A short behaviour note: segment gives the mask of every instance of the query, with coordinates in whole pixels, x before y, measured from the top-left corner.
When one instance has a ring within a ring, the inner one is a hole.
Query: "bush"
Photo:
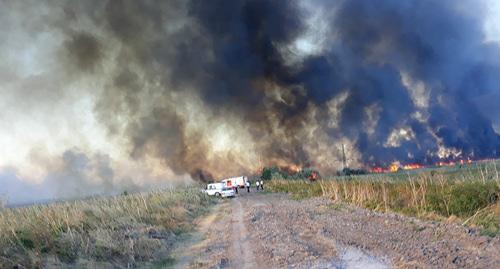
[[[34,235],[33,232],[32,232],[28,230],[16,230],[15,233],[17,238],[23,247],[30,250],[35,248],[35,242],[36,240]]]
[[[267,168],[263,168],[262,173],[260,178],[264,180],[271,180],[272,175],[272,171],[269,171],[271,170]]]
[[[65,263],[74,263],[78,257],[79,246],[76,241],[71,235],[66,233],[66,234],[61,235],[61,236],[56,243],[54,249],[55,247],[55,252],[60,261],[64,262]]]
[[[288,178],[288,174],[277,167],[266,167],[262,169],[261,179],[265,180],[280,179],[286,179]]]
[[[312,175],[314,173],[316,173],[316,178],[320,178],[320,174],[317,170],[310,168],[306,168],[299,170],[301,171],[295,172],[285,171],[277,167],[264,167],[261,174],[261,179],[266,180],[280,179],[299,180],[309,179]]]
[[[427,198],[429,202],[429,209],[438,213],[444,216],[449,216],[454,215],[462,217],[470,216],[474,214],[479,210],[488,206],[496,202],[500,190],[495,182],[488,182],[484,184],[479,184],[475,182],[468,182],[464,183],[460,183],[454,184],[443,190],[436,186],[432,190],[428,195]]]

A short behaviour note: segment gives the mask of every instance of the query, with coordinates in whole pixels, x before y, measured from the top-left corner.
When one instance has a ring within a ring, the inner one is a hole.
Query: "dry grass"
[[[449,169],[428,170],[417,173],[402,173],[378,175],[372,175],[324,179],[316,183],[310,183],[304,180],[295,181],[285,180],[274,180],[267,184],[270,190],[290,193],[295,198],[305,198],[315,196],[324,196],[336,201],[347,203],[379,211],[394,211],[423,218],[455,219],[469,225],[476,225],[483,228],[483,232],[489,235],[495,235],[500,233],[500,208],[498,198],[500,191],[500,181],[496,162],[493,162],[455,170]]]
[[[194,218],[207,211],[213,201],[195,188],[159,191],[146,194],[135,194],[104,198],[97,198],[72,202],[66,202],[11,209],[0,210],[0,268],[11,268],[15,266],[22,268],[60,267],[64,265],[79,267],[135,267],[139,264],[154,266],[171,262],[169,255],[171,246],[183,232],[191,229],[191,223]]]

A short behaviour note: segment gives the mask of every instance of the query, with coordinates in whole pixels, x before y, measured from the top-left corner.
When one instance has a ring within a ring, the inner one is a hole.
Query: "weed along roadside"
[[[149,268],[166,266],[175,262],[170,255],[175,242],[183,239],[184,233],[194,230],[193,220],[201,215],[206,214],[217,201],[207,196],[196,187],[160,191],[144,194],[138,193],[105,198],[98,198],[76,201],[9,209],[5,209],[0,212],[0,268],[59,268],[63,267],[80,268],[135,268],[140,267]]]
[[[452,223],[424,220],[395,213],[382,209],[378,212],[346,203],[335,202],[331,198],[315,193],[315,188],[304,191],[307,186],[321,186],[318,182],[277,180],[266,183],[266,190],[279,186],[282,192],[293,188],[299,195],[279,193],[274,191],[242,192],[233,199],[224,199],[202,223],[191,243],[181,248],[174,257],[180,262],[176,268],[498,268],[499,261],[498,256],[499,239],[481,235],[473,229]]]
[[[160,269],[215,269],[440,268],[500,268],[500,0],[105,0],[0,0],[0,269]]]
[[[263,181],[265,188],[253,186],[249,193],[242,187],[237,195],[227,184],[210,183],[205,190],[195,187],[125,195],[7,209],[0,211],[0,268],[251,268],[402,268],[470,268],[473,264],[478,268],[497,268],[498,261],[498,199],[499,186],[497,179],[481,180],[455,180],[449,175],[426,172],[409,176],[405,174],[394,176],[339,177],[331,179],[272,179]],[[227,191],[227,195],[217,195],[217,191]]]
[[[354,176],[347,179],[343,178],[324,179],[317,182],[311,182],[304,180],[291,180],[275,179],[269,182],[268,189],[272,191],[289,193],[292,198],[300,199],[323,196],[338,202],[351,204],[380,212],[396,212],[425,219],[445,221],[452,221],[474,228],[478,227],[482,234],[496,236],[500,234],[500,203],[498,198],[500,193],[500,181],[492,176],[488,181],[474,175],[467,178],[458,178],[455,174],[450,175],[432,172],[425,172],[413,175],[404,174],[396,178],[392,176],[382,177],[378,175]]]
[[[447,170],[425,170],[418,173],[373,174],[324,178],[311,177],[313,172],[300,172],[284,179],[274,169],[258,178],[237,177],[225,179],[218,183],[209,183],[202,192],[200,186],[143,193],[138,193],[16,208],[5,208],[0,211],[0,268],[166,268],[183,265],[193,268],[210,268],[214,266],[237,268],[243,264],[249,269],[269,264],[279,268],[294,264],[306,267],[316,265],[331,268],[362,259],[361,265],[375,261],[383,265],[405,266],[412,263],[429,265],[452,264],[459,266],[471,265],[473,259],[480,257],[484,266],[494,264],[493,254],[500,233],[499,182],[494,169],[486,171],[451,172]],[[467,250],[476,247],[482,251],[477,255]],[[243,262],[239,256],[247,257]],[[266,259],[257,261],[262,256]]]

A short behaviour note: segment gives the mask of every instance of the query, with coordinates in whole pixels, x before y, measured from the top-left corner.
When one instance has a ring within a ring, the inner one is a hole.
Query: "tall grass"
[[[10,268],[14,266],[22,268],[61,267],[61,264],[77,264],[81,267],[96,267],[109,266],[125,268],[146,262],[160,262],[168,257],[169,247],[177,235],[190,228],[192,220],[197,216],[205,212],[213,201],[194,187],[177,190],[166,190],[143,194],[135,194],[104,198],[99,198],[70,202],[65,202],[11,209],[0,210],[0,268]]]
[[[500,182],[495,162],[487,165],[482,165],[455,170],[446,169],[436,170],[429,170],[418,173],[400,173],[394,174],[361,176],[325,179],[318,182],[274,180],[267,184],[270,190],[289,193],[296,198],[304,198],[318,196],[324,196],[336,201],[348,203],[379,211],[392,211],[399,212],[409,215],[426,218],[435,217],[444,219],[451,217],[460,219],[465,224],[481,226],[485,233],[492,235],[500,233],[500,204],[498,200],[500,192]]]

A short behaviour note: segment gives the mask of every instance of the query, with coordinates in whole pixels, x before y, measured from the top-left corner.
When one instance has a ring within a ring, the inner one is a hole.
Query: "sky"
[[[221,171],[228,160],[237,159],[238,164],[226,176],[231,176],[250,164],[252,169],[260,168],[263,164],[261,147],[269,147],[253,137],[253,128],[239,122],[240,114],[218,110],[193,91],[174,91],[167,98],[163,96],[155,97],[155,90],[162,82],[153,77],[140,86],[147,90],[135,99],[160,109],[153,112],[169,119],[168,107],[156,103],[175,103],[184,128],[190,132],[169,133],[163,128],[160,138],[180,136],[183,143],[187,140],[209,145],[210,151],[195,151],[192,155],[208,154],[204,159],[177,152],[175,139],[171,142],[175,157],[159,158],[153,138],[140,145],[141,135],[134,133],[130,124],[149,115],[144,106],[134,107],[134,99],[105,96],[107,88],[116,86],[117,82],[110,86],[110,76],[134,54],[126,49],[128,36],[113,38],[97,46],[97,53],[106,53],[107,57],[96,66],[86,58],[74,58],[66,53],[66,49],[84,53],[94,45],[92,38],[74,33],[90,31],[98,38],[108,38],[109,33],[96,27],[100,20],[91,21],[92,16],[79,18],[76,23],[64,9],[58,8],[50,1],[18,1],[0,0],[0,60],[0,188],[0,197],[14,203],[30,201],[34,195],[39,199],[45,199],[101,193],[115,193],[128,189],[142,189],[191,182],[196,171],[179,169],[191,159],[210,167],[209,171]],[[324,54],[331,39],[324,11],[315,7],[314,2],[303,1],[300,5],[308,12],[306,30],[290,44],[279,48],[283,54],[290,54],[286,61],[288,65],[300,65],[304,58]],[[484,16],[484,43],[500,44],[500,1],[484,0],[488,7]],[[500,133],[500,94],[496,91],[475,97],[473,101],[484,116],[493,122],[493,128]],[[338,153],[331,156],[312,152],[337,150],[339,144],[325,148],[310,141],[304,150],[310,155],[320,156],[315,161],[330,162],[328,167],[339,167]],[[182,36],[177,30],[190,23],[183,8],[179,8],[178,13],[170,16],[177,17],[163,30]],[[403,128],[394,131],[393,142],[388,140],[385,144],[399,144],[412,134]],[[289,101],[277,85],[270,85],[255,79],[253,83],[264,83],[279,100]],[[336,104],[349,97],[340,95],[329,102],[330,115],[336,115]],[[327,133],[314,134],[320,144],[334,145]],[[141,79],[149,75],[138,64],[130,68]],[[288,128],[277,128],[273,136],[287,136]],[[133,142],[119,134],[132,132]],[[360,160],[353,148],[351,160]],[[111,106],[115,111],[128,111],[122,114],[108,112]],[[312,108],[309,115],[313,118],[318,112]],[[407,84],[418,85],[417,81],[409,79]],[[82,3],[78,8],[92,11]],[[193,42],[213,42],[204,38]],[[169,80],[169,87],[180,87]],[[348,146],[351,142],[335,138]],[[178,153],[183,156],[180,163],[176,157]],[[376,111],[378,106],[371,106],[368,110]],[[172,117],[171,122],[179,122],[178,117]],[[127,113],[135,108],[138,113]],[[167,47],[163,53],[170,55]],[[169,75],[176,70],[166,70]],[[306,130],[302,137],[309,137]],[[281,163],[271,158],[274,164]],[[71,21],[66,27],[65,20]],[[159,68],[151,65],[152,70]],[[275,117],[267,115],[267,119]]]

